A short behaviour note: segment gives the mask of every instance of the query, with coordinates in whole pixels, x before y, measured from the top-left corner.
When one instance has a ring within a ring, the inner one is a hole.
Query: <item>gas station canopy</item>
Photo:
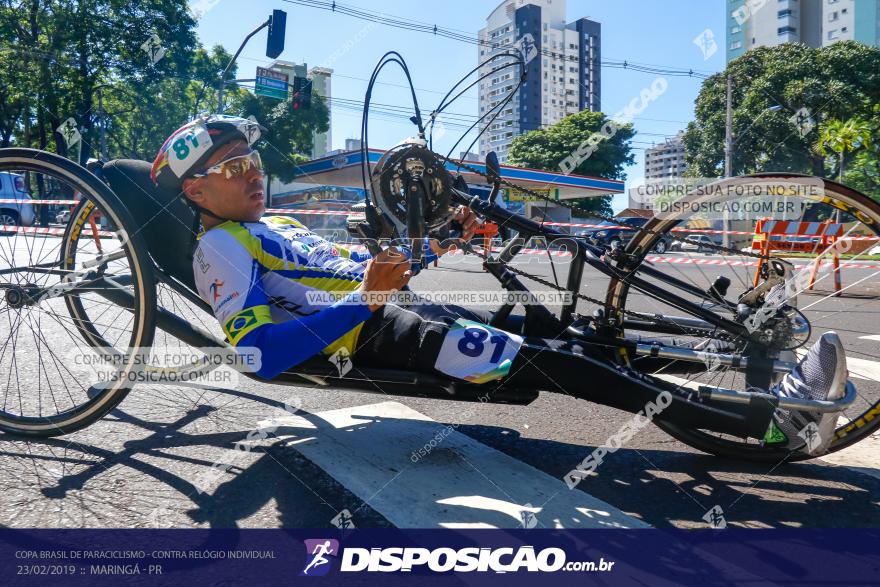
[[[574,199],[618,194],[624,191],[624,181],[598,178],[501,165],[501,178],[522,187],[542,193],[550,193],[558,199]],[[298,174],[295,181],[312,184],[359,188],[363,188],[361,168],[363,154],[361,150],[353,150],[320,158],[298,165]],[[462,175],[469,185],[486,185],[485,178],[462,168]],[[385,151],[376,149],[369,149],[369,167],[373,169]],[[474,161],[464,161],[468,165],[485,173],[485,164]],[[447,162],[446,167],[451,173],[457,172],[455,163]],[[531,199],[527,195],[523,200]],[[515,197],[512,193],[507,198]]]

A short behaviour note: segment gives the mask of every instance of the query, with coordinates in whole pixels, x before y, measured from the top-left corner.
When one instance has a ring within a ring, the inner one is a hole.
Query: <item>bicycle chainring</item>
[[[453,215],[450,197],[453,181],[443,162],[431,151],[419,145],[411,145],[403,147],[389,155],[373,178],[373,193],[378,207],[390,218],[397,228],[399,234],[403,235],[408,222],[407,207],[408,197],[411,192],[421,195],[421,219],[424,223],[423,234],[430,234],[448,225]]]

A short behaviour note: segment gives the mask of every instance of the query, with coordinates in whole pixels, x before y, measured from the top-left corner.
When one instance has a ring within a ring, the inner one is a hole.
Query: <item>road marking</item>
[[[880,335],[867,335],[859,337],[860,339],[867,340],[880,341]]]
[[[585,479],[577,490],[570,490],[564,482],[456,431],[453,425],[441,424],[397,401],[373,404],[316,413],[290,416],[261,422],[260,427],[277,426],[276,434],[399,528],[473,528],[478,527],[515,528],[530,524],[532,514],[537,520],[536,528],[645,528],[647,524],[580,490],[590,482]],[[418,451],[426,447],[431,448],[420,458]]]
[[[821,460],[837,465],[847,467],[880,479],[880,433],[875,433],[851,446],[836,452],[823,456]]]

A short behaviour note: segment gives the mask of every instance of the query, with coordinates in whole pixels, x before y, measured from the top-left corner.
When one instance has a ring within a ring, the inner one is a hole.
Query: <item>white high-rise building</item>
[[[726,48],[727,62],[756,47],[777,45],[790,42],[801,43],[816,48],[845,40],[855,40],[869,45],[880,46],[880,0],[726,0],[725,7],[727,14]]]
[[[667,140],[663,143],[645,151],[645,181],[649,183],[682,177],[686,168],[685,155],[685,148],[681,133],[675,137]]]
[[[478,63],[515,46],[520,47],[525,38],[533,48],[527,53],[526,81],[507,104],[499,106],[517,85],[519,70],[515,66],[505,69],[479,82],[479,116],[485,115],[497,106],[501,112],[480,137],[478,154],[482,157],[494,150],[502,163],[506,161],[510,142],[517,135],[552,124],[571,114],[584,110],[599,111],[601,91],[600,63],[601,28],[599,23],[583,18],[566,24],[566,0],[504,0],[487,18],[486,27],[479,31]],[[487,74],[511,58],[498,58],[481,68],[480,75]],[[479,129],[483,130],[493,114],[489,114]]]
[[[880,48],[880,0],[824,0],[822,14],[822,46],[828,45],[838,41],[854,40]]]
[[[675,180],[681,179],[687,167],[685,159],[685,146],[682,139],[682,132],[675,136],[654,147],[645,150],[645,186],[675,184]],[[643,186],[629,189],[629,209],[653,209],[653,200],[656,193]]]

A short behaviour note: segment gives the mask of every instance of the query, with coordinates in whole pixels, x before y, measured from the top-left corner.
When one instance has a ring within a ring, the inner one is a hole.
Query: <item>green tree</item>
[[[104,105],[106,112],[108,144],[112,156],[140,159],[152,159],[165,139],[176,129],[199,113],[211,111],[216,108],[217,96],[217,79],[231,57],[222,47],[216,46],[210,51],[198,46],[190,55],[191,62],[188,69],[189,75],[170,74],[154,79],[150,78],[136,79],[126,84],[114,84],[104,90]],[[224,94],[228,103],[241,99],[248,92],[234,85],[227,85]]]
[[[834,170],[839,181],[857,189],[880,201],[880,103],[872,105],[873,116],[869,118],[854,117],[845,121],[834,119],[825,120],[820,127],[819,138],[814,148],[819,153],[826,157],[826,163],[829,170]]]
[[[712,76],[704,82],[696,102],[694,121],[689,124],[684,136],[689,175],[696,177],[715,177],[723,175],[727,76],[733,77],[733,131],[735,143],[732,173],[739,175],[759,171],[793,171],[825,176],[825,157],[812,148],[818,140],[820,123],[829,118],[844,120],[857,116],[869,116],[871,103],[880,95],[880,49],[852,41],[835,43],[819,49],[788,43],[773,47],[757,48],[730,62],[725,71]],[[801,125],[796,125],[798,112],[802,112]]]
[[[103,135],[108,156],[152,160],[167,135],[198,114],[215,110],[219,77],[232,56],[220,46],[204,49],[195,38],[195,22],[184,3],[173,0],[0,0],[0,117],[0,146],[18,145],[46,149],[66,155],[66,143],[55,129],[65,120],[73,116],[83,137],[82,161],[99,151]],[[296,163],[309,157],[313,133],[327,131],[329,114],[326,103],[316,96],[310,109],[292,110],[290,103],[259,97],[233,84],[225,85],[226,113],[253,116],[268,129],[262,147],[268,173],[287,181],[293,178]],[[157,50],[151,53],[143,48],[154,40]],[[235,64],[228,73],[228,80],[238,77]]]
[[[515,137],[510,146],[508,162],[513,165],[557,172],[561,171],[610,179],[625,179],[624,168],[634,161],[629,142],[635,134],[631,123],[617,124],[601,112],[582,111],[564,118],[556,124]],[[577,207],[586,213],[595,212],[609,215],[612,211],[610,204],[611,196],[583,198],[575,202]]]
[[[869,146],[871,142],[871,129],[867,121],[857,118],[852,118],[845,121],[837,119],[829,119],[820,124],[819,137],[813,148],[819,153],[826,157],[833,153],[837,159],[837,176],[839,181],[843,182],[847,155]]]
[[[844,183],[867,194],[880,202],[880,102],[872,107],[872,117],[865,121],[869,131],[869,138],[864,147],[856,152],[852,161],[847,166]]]
[[[283,182],[292,181],[297,174],[296,165],[310,159],[314,132],[326,132],[329,128],[329,110],[323,98],[314,94],[309,108],[293,109],[290,100],[282,101],[245,92],[227,109],[227,113],[248,117],[252,115],[267,129],[259,144],[267,175],[279,178]]]
[[[104,96],[114,87],[123,88],[157,83],[162,77],[190,75],[191,53],[196,46],[195,22],[186,10],[186,5],[172,0],[151,0],[134,3],[121,0],[30,0],[19,2],[3,0],[0,6],[0,29],[4,34],[0,69],[18,68],[26,83],[16,83],[12,90],[23,105],[15,119],[6,119],[5,129],[13,128],[7,141],[45,149],[50,147],[50,139],[54,138],[54,150],[65,154],[65,142],[55,130],[61,122],[73,116],[83,137],[82,159],[90,156],[97,141],[99,119],[102,115],[97,106],[99,93]],[[165,54],[159,61],[142,49],[142,44],[155,37]]]

